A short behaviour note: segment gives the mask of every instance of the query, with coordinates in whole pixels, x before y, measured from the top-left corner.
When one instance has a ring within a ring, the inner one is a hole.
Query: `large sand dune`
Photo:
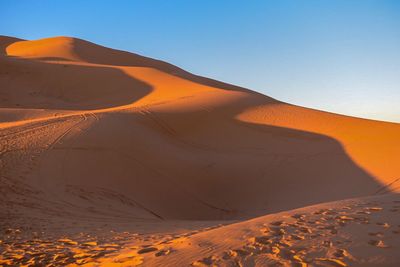
[[[399,124],[355,118],[291,105],[246,89],[194,75],[170,64],[131,53],[106,48],[83,40],[66,37],[58,37],[32,41],[25,41],[9,37],[0,37],[0,74],[1,202],[0,213],[5,222],[19,221],[22,225],[25,218],[63,218],[73,216],[80,218],[125,218],[129,220],[218,220],[243,219],[324,202],[371,195],[399,190],[400,128]]]

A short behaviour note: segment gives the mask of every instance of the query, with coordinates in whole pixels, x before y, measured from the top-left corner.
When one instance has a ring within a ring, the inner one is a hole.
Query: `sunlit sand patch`
[[[192,263],[195,265],[204,266],[217,263],[220,264],[231,262],[231,264],[241,264],[244,266],[257,262],[279,263],[283,266],[346,266],[361,265],[370,255],[364,255],[365,259],[357,255],[352,255],[351,251],[354,243],[354,238],[359,238],[363,240],[365,248],[371,247],[392,249],[384,240],[386,238],[383,232],[367,232],[369,228],[374,230],[378,226],[386,227],[384,223],[372,224],[364,223],[373,219],[368,217],[374,214],[359,212],[364,210],[363,206],[358,207],[346,206],[346,208],[341,208],[340,215],[334,208],[322,209],[310,214],[294,214],[290,217],[295,221],[288,221],[274,220],[267,224],[261,224],[258,229],[259,236],[248,237],[246,244],[239,248],[229,250],[219,254],[214,254],[212,264],[209,256]],[[353,237],[349,236],[349,232],[358,229],[365,229],[365,233],[359,233]],[[373,212],[384,211],[383,207],[374,206]],[[380,239],[369,239],[369,237],[376,237]],[[327,220],[319,220],[322,218],[327,218]],[[304,220],[307,216],[311,219]],[[382,202],[381,205],[387,204]],[[319,221],[322,223],[315,223]]]

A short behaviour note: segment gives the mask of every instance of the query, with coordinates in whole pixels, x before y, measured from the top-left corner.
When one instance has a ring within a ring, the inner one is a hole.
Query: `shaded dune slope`
[[[7,55],[6,48],[13,43],[19,42],[24,40],[18,38],[6,36],[0,35],[0,55]]]
[[[328,201],[373,194],[393,182],[400,170],[398,162],[400,153],[400,125],[348,117],[289,105],[252,91],[191,74],[167,63],[126,52],[106,48],[75,38],[57,37],[33,41],[17,41],[6,46],[7,56],[2,56],[0,66],[0,101],[2,121],[30,120],[27,110],[44,121],[57,118],[53,111],[69,115],[59,119],[80,116],[84,118],[62,135],[40,158],[40,164],[23,176],[27,183],[40,189],[50,199],[68,211],[162,219],[223,219],[248,217]],[[398,185],[395,181],[390,188],[395,190]]]

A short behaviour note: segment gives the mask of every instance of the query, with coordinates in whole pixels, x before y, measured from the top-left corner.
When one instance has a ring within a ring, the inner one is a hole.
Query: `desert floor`
[[[34,218],[11,225],[6,223],[2,225],[3,232],[1,242],[1,263],[5,266],[79,266],[247,266],[398,266],[400,258],[397,254],[400,246],[400,197],[396,194],[381,195],[333,202],[272,214],[241,222],[227,221],[171,221],[139,220],[124,218],[93,217],[89,218],[70,218],[61,216],[56,220]]]

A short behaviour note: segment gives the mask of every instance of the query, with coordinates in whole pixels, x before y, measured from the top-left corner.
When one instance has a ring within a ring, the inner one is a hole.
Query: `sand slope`
[[[291,105],[246,89],[191,74],[171,64],[130,53],[107,48],[83,40],[67,37],[59,37],[30,41],[0,36],[0,224],[6,231],[0,247],[0,264],[41,263],[56,262],[60,265],[84,263],[96,258],[97,263],[86,266],[143,264],[165,266],[213,264],[260,266],[280,262],[287,265],[308,263],[339,266],[343,263],[397,266],[398,258],[389,259],[394,250],[388,250],[387,255],[373,250],[391,242],[393,247],[399,246],[392,238],[381,240],[383,235],[369,238],[367,233],[377,230],[371,226],[359,241],[354,239],[360,230],[351,228],[343,234],[359,245],[335,245],[317,250],[321,243],[332,239],[331,228],[318,228],[312,221],[321,221],[322,226],[338,229],[345,224],[360,225],[367,221],[389,219],[392,225],[398,224],[398,207],[396,196],[384,196],[374,204],[384,205],[384,216],[378,218],[358,214],[373,204],[346,206],[348,202],[339,202],[331,214],[309,212],[310,219],[292,218],[292,213],[271,215],[210,231],[209,226],[258,216],[324,202],[381,194],[400,190],[400,138],[400,125],[339,115]],[[279,219],[286,222],[275,227],[292,233],[279,241],[276,233],[279,229],[264,231],[268,238],[281,244],[263,244],[264,234],[257,234],[265,224]],[[17,228],[29,233],[21,251],[32,253],[22,257],[14,250],[22,245]],[[128,245],[135,237],[131,230],[150,234],[137,239],[136,243]],[[101,242],[100,233],[105,235],[101,246],[83,244],[87,242]],[[311,246],[307,255],[302,252],[301,246]],[[130,230],[116,234],[115,227]],[[164,260],[157,256],[178,255]],[[81,232],[72,235],[71,228]],[[305,233],[296,233],[303,226]],[[268,256],[259,255],[264,249]],[[313,237],[314,230],[321,234]],[[38,241],[39,232],[44,239]],[[80,242],[69,240],[72,236]]]
[[[400,244],[400,222],[399,218],[400,202],[398,195],[386,195],[377,197],[360,198],[317,205],[266,216],[226,226],[220,226],[215,229],[163,241],[153,244],[145,250],[139,248],[122,250],[117,257],[109,257],[103,262],[114,262],[119,259],[122,264],[127,255],[136,255],[131,259],[132,263],[143,261],[143,266],[316,266],[398,266],[400,262],[399,256],[394,255]]]
[[[400,170],[398,162],[400,151],[400,125],[347,117],[289,105],[248,90],[193,75],[169,64],[121,51],[109,49],[78,39],[61,37],[32,41],[17,41],[5,47],[8,56],[1,56],[0,98],[3,127],[22,124],[29,128],[55,122],[63,126],[73,121],[66,131],[51,137],[51,148],[34,147],[47,152],[40,153],[40,164],[24,175],[24,181],[32,186],[37,187],[56,202],[68,203],[107,212],[107,203],[86,199],[81,195],[99,197],[104,189],[132,200],[148,211],[146,216],[168,219],[218,219],[247,217],[327,201],[372,194],[394,181]],[[31,139],[43,139],[43,131],[36,131],[24,137],[16,127],[8,130],[13,140],[19,145]],[[395,182],[390,187],[395,190],[400,183]],[[2,146],[8,147],[10,143],[3,141]],[[116,198],[117,205],[126,205]]]

